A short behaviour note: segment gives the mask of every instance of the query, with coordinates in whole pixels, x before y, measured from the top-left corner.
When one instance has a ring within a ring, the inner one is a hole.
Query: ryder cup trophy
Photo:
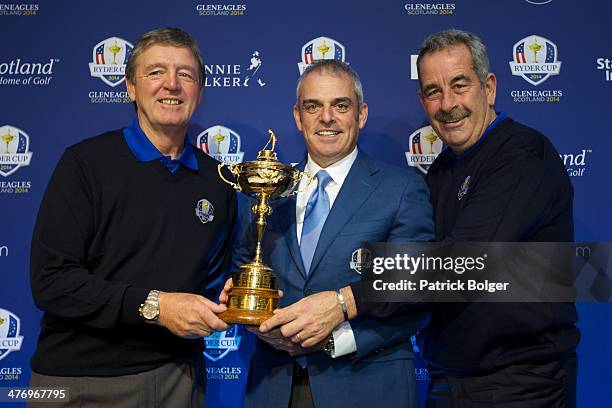
[[[279,297],[276,277],[272,273],[272,269],[262,262],[262,242],[266,226],[266,216],[270,215],[272,211],[268,201],[294,194],[294,190],[303,173],[289,165],[279,162],[275,153],[276,135],[269,129],[270,137],[269,141],[259,153],[256,160],[233,165],[225,163],[219,163],[218,170],[220,177],[234,189],[258,200],[251,210],[256,216],[256,242],[255,255],[253,261],[241,266],[238,271],[232,274],[233,287],[228,295],[227,310],[218,316],[227,323],[236,323],[248,325],[259,325],[264,321],[273,316],[273,310],[277,308]],[[231,182],[224,177],[221,170],[225,165],[235,177],[237,182]],[[271,144],[271,149],[267,151],[268,144]]]

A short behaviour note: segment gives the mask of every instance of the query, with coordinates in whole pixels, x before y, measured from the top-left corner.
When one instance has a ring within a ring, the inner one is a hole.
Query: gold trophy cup
[[[431,133],[425,136],[425,139],[429,142],[430,146],[430,150],[429,154],[433,154],[433,144],[438,138],[435,134]]]
[[[113,55],[113,65],[117,65],[116,58],[117,54],[121,51],[122,47],[118,46],[115,40],[115,44],[108,48],[111,52]]]
[[[213,136],[214,139],[217,144],[217,153],[220,154],[221,154],[220,147],[220,145],[226,137],[226,136],[219,132]]]
[[[322,59],[325,59],[325,55],[330,49],[330,47],[324,42],[323,44],[317,47],[318,51],[321,52],[322,56]]]
[[[537,43],[537,38],[534,38],[534,43],[528,45],[528,47],[534,54],[534,63],[538,63],[537,58],[537,53],[541,50],[542,46],[541,45]]]
[[[3,142],[4,141],[6,144],[5,154],[10,154],[8,147],[10,142],[15,138],[15,136],[10,134],[10,132],[7,132],[7,133],[1,136]]]
[[[294,188],[304,173],[286,164],[279,162],[274,151],[276,140],[275,133],[268,129],[270,136],[269,141],[259,153],[256,160],[233,165],[221,162],[218,167],[218,173],[225,182],[231,185],[234,189],[258,200],[251,210],[256,216],[256,242],[255,255],[253,261],[241,266],[238,271],[232,274],[233,287],[228,295],[227,310],[218,316],[227,323],[236,323],[248,325],[259,325],[264,321],[273,316],[273,310],[277,308],[279,299],[277,281],[276,277],[272,273],[272,269],[262,262],[262,242],[266,226],[266,216],[270,215],[272,210],[268,203],[272,200],[283,197],[287,197],[295,193]],[[221,170],[225,165],[236,178],[236,182],[231,182],[224,177]],[[266,149],[270,142],[272,146],[270,150]]]

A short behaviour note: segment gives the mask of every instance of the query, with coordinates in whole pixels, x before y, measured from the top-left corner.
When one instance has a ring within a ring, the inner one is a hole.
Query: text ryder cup
[[[5,339],[0,339],[0,349],[18,349],[21,344],[22,340],[21,338],[3,338]]]
[[[214,339],[208,339],[206,344],[208,348],[232,347],[234,347],[238,346],[238,343],[236,339],[232,338],[233,339],[220,339],[222,340]]]
[[[18,153],[14,154],[4,154],[0,155],[0,164],[6,163],[9,164],[17,164],[28,165],[30,161],[30,158],[31,154],[25,154]]]

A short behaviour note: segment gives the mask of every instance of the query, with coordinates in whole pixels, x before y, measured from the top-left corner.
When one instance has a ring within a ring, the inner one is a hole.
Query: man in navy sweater
[[[573,242],[572,185],[556,150],[543,135],[495,111],[496,78],[490,71],[485,45],[473,34],[457,30],[447,30],[428,37],[421,47],[418,62],[420,88],[419,97],[433,128],[449,148],[441,153],[427,174],[436,225],[437,241]],[[434,305],[431,322],[419,337],[425,359],[430,362],[431,383],[428,401],[430,407],[465,406],[525,407],[575,407],[576,367],[575,351],[579,338],[575,305],[570,303],[542,303],[442,304]]]
[[[216,162],[190,144],[186,136],[187,126],[202,97],[204,78],[202,57],[194,39],[180,29],[166,28],[148,32],[136,44],[125,70],[128,94],[136,106],[137,117],[130,126],[88,139],[68,148],[62,157],[50,181],[41,206],[32,241],[31,264],[31,284],[35,302],[44,312],[38,344],[32,359],[31,387],[68,387],[71,404],[125,407],[164,406],[203,406],[205,385],[202,356],[202,337],[227,327],[216,315],[226,308],[207,299],[215,283],[221,282],[227,264],[236,215],[235,192],[217,177]]]

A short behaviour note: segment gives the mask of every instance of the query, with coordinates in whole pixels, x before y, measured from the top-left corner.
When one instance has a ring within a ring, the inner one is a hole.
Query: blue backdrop
[[[411,163],[421,174],[441,147],[439,140],[429,143],[426,117],[416,98],[417,82],[412,63],[421,41],[429,34],[452,26],[477,33],[488,46],[492,70],[498,77],[497,108],[548,136],[562,155],[575,187],[575,233],[579,241],[611,241],[612,222],[608,214],[612,202],[605,162],[611,155],[612,50],[609,17],[612,7],[608,1],[518,0],[494,1],[489,0],[427,1],[423,0],[278,2],[265,0],[234,2],[160,1],[102,2],[66,1],[0,2],[0,295],[0,387],[27,385],[30,373],[29,360],[37,341],[40,312],[32,302],[28,280],[29,246],[35,218],[48,179],[64,149],[82,139],[129,124],[135,113],[125,90],[123,68],[132,46],[141,34],[159,26],[179,26],[197,37],[206,59],[207,81],[203,103],[193,118],[189,134],[191,141],[212,155],[228,161],[251,160],[266,141],[267,129],[272,127],[279,138],[278,151],[283,162],[297,162],[304,156],[304,144],[291,115],[300,66],[318,58],[343,58],[360,73],[370,110],[369,121],[359,138],[360,147],[373,156],[405,167]],[[583,407],[600,406],[609,399],[612,380],[612,309],[609,304],[579,304],[582,337],[579,349],[578,404]],[[209,407],[240,406],[248,369],[248,356],[253,340],[239,327],[208,340]],[[421,366],[416,369],[422,390],[426,385],[427,371]],[[212,137],[219,133],[227,137],[220,144]]]

